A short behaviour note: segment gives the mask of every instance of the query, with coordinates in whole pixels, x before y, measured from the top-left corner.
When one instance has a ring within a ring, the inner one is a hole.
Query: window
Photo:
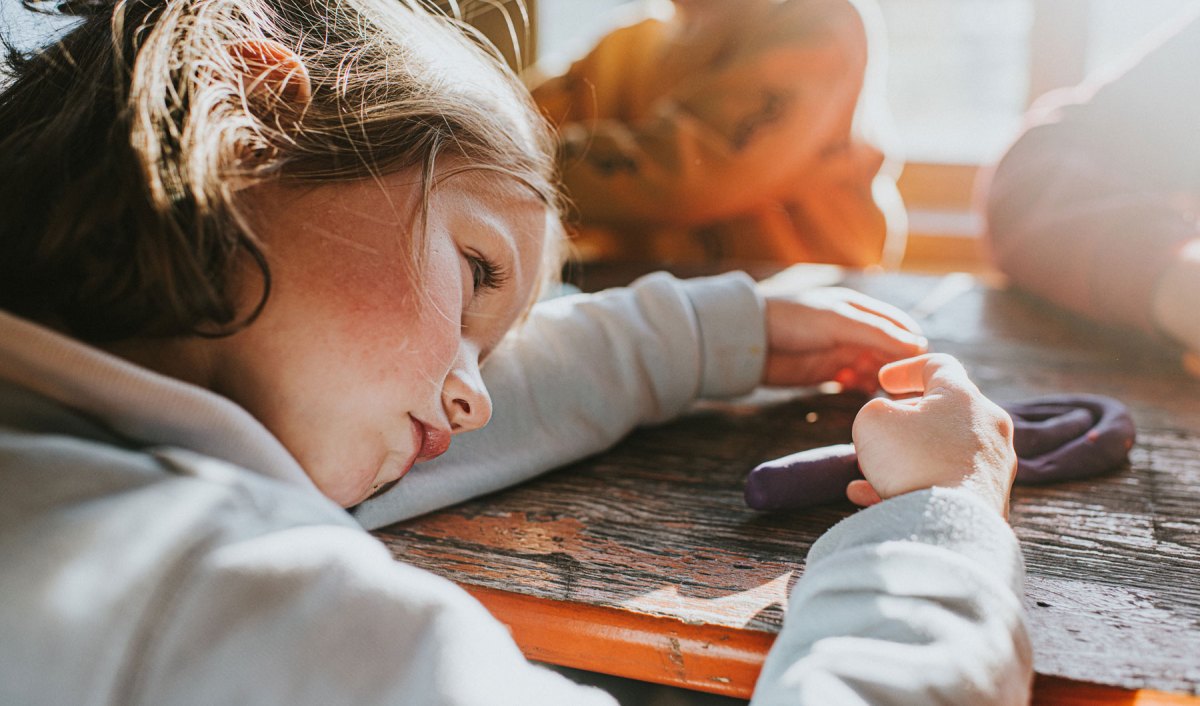
[[[607,30],[622,23],[623,10],[640,3],[627,0],[538,0],[537,8],[539,32],[537,53],[542,67],[548,73],[557,73],[565,71],[570,61],[586,52]]]
[[[888,40],[888,101],[904,153],[909,160],[940,163],[979,163],[999,156],[1018,127],[1028,91],[1027,61],[1033,14],[1030,0],[881,0],[880,5]]]
[[[908,163],[899,183],[910,214],[910,234],[904,262],[906,268],[980,269],[986,260],[977,236],[983,231],[982,217],[970,210],[978,167],[998,161],[1019,130],[1023,112],[1033,100],[1049,90],[1076,84],[1090,73],[1136,48],[1142,38],[1185,8],[1197,6],[1195,0],[1143,0],[1135,4],[1118,0],[878,0],[889,39],[888,102]]]
[[[980,164],[997,160],[1020,126],[1020,117],[1032,99],[1050,89],[1077,83],[1091,71],[1118,58],[1147,33],[1196,0],[1040,0],[878,0],[889,39],[888,98],[908,159],[924,163]]]

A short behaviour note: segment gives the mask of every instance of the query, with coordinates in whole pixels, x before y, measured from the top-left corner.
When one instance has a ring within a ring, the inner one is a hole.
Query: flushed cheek
[[[447,306],[438,306],[431,302],[417,302],[412,294],[397,303],[395,298],[380,297],[358,302],[356,306],[343,308],[342,313],[335,319],[338,335],[341,360],[334,363],[355,370],[364,377],[363,383],[375,385],[402,378],[412,378],[435,382],[443,377],[450,361],[456,354],[459,328]]]
[[[423,409],[427,406],[427,396],[439,396],[442,383],[457,356],[461,338],[459,325],[448,324],[444,317],[419,317],[402,323],[349,325],[345,335],[350,342],[347,361],[357,359],[354,368],[360,373],[362,383],[390,397],[392,406],[401,400],[407,400]]]
[[[414,445],[410,414],[427,423],[440,425],[442,385],[458,353],[460,342],[460,328],[442,315],[425,312],[399,321],[383,312],[358,312],[362,315],[342,321],[343,354],[327,362],[354,374],[331,392],[341,397],[339,433],[346,442],[341,447],[341,459],[330,469],[336,473],[321,490],[341,504],[358,502],[371,493],[373,484],[396,479],[419,450]]]
[[[407,281],[377,281],[371,296],[362,297],[342,308],[343,314],[340,318],[342,334],[362,356],[365,368],[390,377],[400,373],[405,377],[418,377],[439,386],[457,355],[462,332],[462,291],[456,251],[443,247],[431,253],[419,292]]]
[[[462,293],[459,289],[460,281],[457,270],[446,272],[449,268],[432,271],[417,316],[415,329],[409,333],[408,339],[423,371],[435,379],[440,389],[441,384],[457,357],[463,334]]]

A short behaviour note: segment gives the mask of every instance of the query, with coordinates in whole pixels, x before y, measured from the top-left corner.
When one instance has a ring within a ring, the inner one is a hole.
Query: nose
[[[479,370],[478,354],[465,346],[449,373],[443,386],[442,399],[444,410],[450,423],[452,434],[479,429],[486,425],[490,419],[492,411],[491,400]]]

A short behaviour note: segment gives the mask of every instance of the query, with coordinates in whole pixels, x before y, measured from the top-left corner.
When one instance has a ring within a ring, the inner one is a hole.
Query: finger
[[[853,368],[846,367],[838,371],[832,378],[844,391],[855,391],[871,395],[878,391],[879,387],[876,375],[863,373]]]
[[[870,483],[865,480],[854,480],[849,483],[846,490],[846,496],[853,503],[861,507],[866,507],[880,503],[882,499]]]
[[[866,312],[886,318],[896,325],[918,335],[923,334],[919,323],[910,315],[898,307],[853,290],[847,290],[851,293],[847,295],[846,301],[853,306]]]
[[[835,380],[846,386],[869,391],[877,389],[877,374],[882,361],[860,367],[859,362],[863,350],[857,347],[835,346],[812,351],[791,353],[783,352],[772,352],[768,357],[764,374],[764,383],[768,385],[810,385]]]
[[[900,394],[914,392],[924,392],[940,386],[952,389],[975,389],[961,363],[956,359],[946,354],[933,353],[888,364],[881,369],[879,375],[881,384],[886,391],[892,394]]]
[[[851,426],[851,436],[856,448],[872,448],[873,440],[884,438],[881,434],[893,434],[903,429],[907,419],[921,411],[918,406],[907,400],[892,400],[885,397],[872,397],[863,404],[858,411]],[[868,460],[872,454],[867,453]]]
[[[887,360],[895,360],[920,354],[927,350],[928,342],[924,337],[902,328],[886,318],[853,306],[840,298],[826,307],[813,308],[803,304],[770,298],[767,302],[769,342],[773,349],[795,351],[829,347],[833,345],[853,345],[876,351]]]
[[[859,383],[865,385],[865,380],[869,378],[871,387],[876,390],[879,387],[878,376],[881,367],[890,361],[882,359],[869,352],[862,352],[856,359],[853,367],[856,377],[864,382]]]
[[[843,390],[853,390],[871,394],[875,393],[879,388],[877,375],[878,365],[872,370],[861,369],[858,365],[839,369],[833,376],[833,381],[839,384]]]
[[[880,424],[894,424],[898,418],[906,417],[919,410],[918,404],[921,398],[896,400],[885,397],[872,397],[859,409],[852,426],[852,435],[857,443],[860,434],[870,434],[867,430]]]
[[[840,376],[834,379],[846,386],[873,392],[879,389],[879,371],[886,364],[893,361],[881,358],[869,351],[862,351],[856,358],[853,364],[848,370],[840,371]]]
[[[829,334],[833,340],[842,345],[855,345],[875,350],[885,357],[893,359],[915,356],[925,352],[928,347],[927,339],[900,326],[888,319],[849,304],[836,308],[834,317],[829,317],[827,325],[832,326]]]

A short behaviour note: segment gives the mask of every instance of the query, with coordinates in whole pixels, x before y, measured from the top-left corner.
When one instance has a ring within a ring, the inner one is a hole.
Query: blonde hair
[[[270,295],[268,260],[239,210],[238,193],[266,180],[317,182],[362,179],[410,168],[421,170],[427,198],[437,158],[450,155],[458,168],[484,168],[510,175],[530,187],[552,208],[558,209],[552,135],[517,78],[477,36],[417,0],[76,0],[58,3],[57,10],[84,16],[82,22],[55,44],[25,57],[9,50],[15,78],[0,99],[0,190],[0,307],[96,342],[148,336],[225,335],[252,321]],[[289,106],[269,91],[257,90],[235,48],[247,42],[275,42],[299,55],[311,82],[311,99],[303,107]],[[262,298],[252,313],[236,310],[237,276],[248,254],[265,278]]]

